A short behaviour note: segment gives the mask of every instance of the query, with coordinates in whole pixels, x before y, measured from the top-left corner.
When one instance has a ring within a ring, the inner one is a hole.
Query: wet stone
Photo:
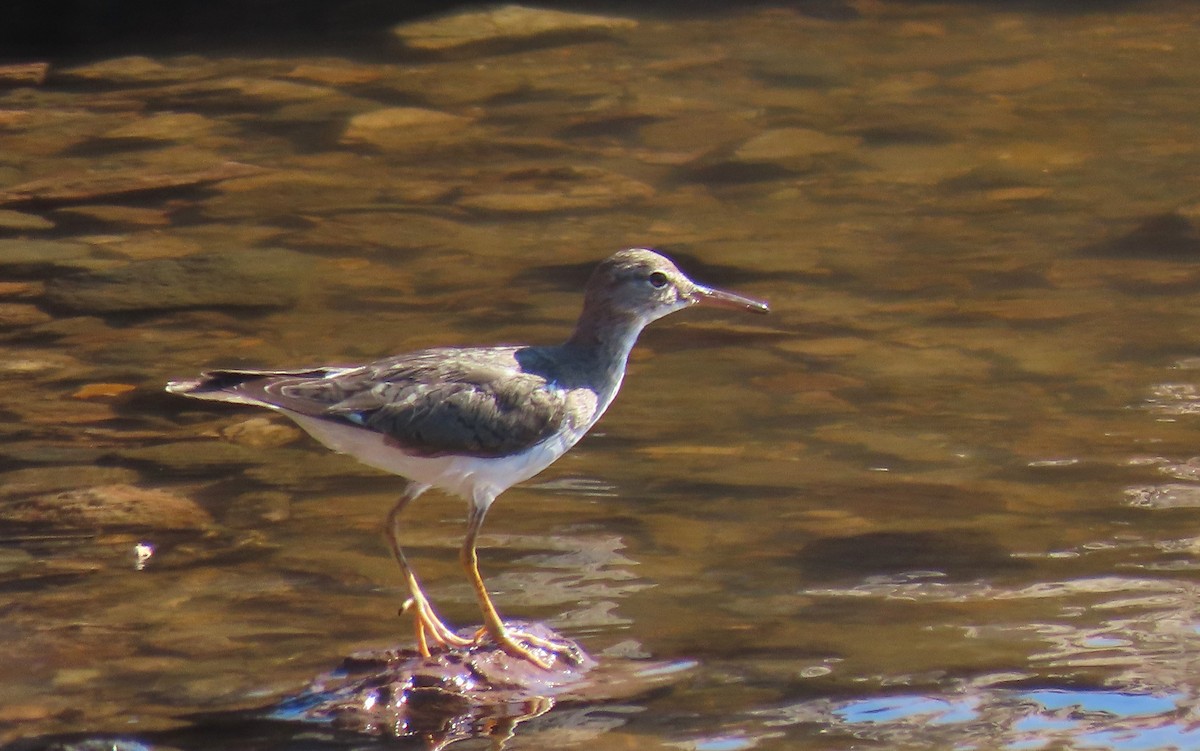
[[[18,303],[0,303],[0,331],[8,329],[21,328],[47,322],[52,317],[33,305]]]
[[[194,476],[209,477],[216,471],[236,468],[280,459],[278,452],[264,452],[222,441],[208,440],[163,443],[142,447],[121,449],[111,454],[116,458],[133,463],[150,465],[167,471],[173,476]]]
[[[144,194],[167,190],[204,186],[239,177],[263,173],[263,168],[235,162],[223,162],[211,155],[201,152],[184,155],[176,152],[173,156],[183,163],[164,164],[161,170],[149,170],[144,167],[111,170],[79,169],[4,187],[0,192],[0,206],[35,202],[66,203],[94,202],[99,199]]]
[[[108,224],[143,226],[166,226],[171,224],[169,212],[160,209],[113,205],[92,205],[71,207],[56,211],[54,215],[72,218],[82,218]]]
[[[43,62],[0,65],[0,87],[21,86],[39,86],[44,83],[50,64]]]
[[[38,465],[81,465],[94,463],[107,453],[105,449],[90,446],[58,445],[26,441],[0,443],[0,461],[11,463]]]
[[[536,167],[515,170],[484,178],[472,185],[458,203],[465,208],[492,213],[527,214],[586,209],[601,209],[649,199],[654,195],[654,189],[647,184],[614,172],[592,167]]]
[[[833,135],[806,128],[786,128],[767,131],[743,143],[734,153],[734,159],[741,162],[756,163],[768,162],[792,168],[808,168],[813,157],[818,155],[851,151],[859,145],[862,139],[852,136]]]
[[[494,732],[501,739],[522,721],[542,715],[559,704],[602,702],[637,696],[678,679],[690,667],[689,663],[674,664],[614,658],[600,664],[574,643],[539,623],[512,622],[507,625],[541,638],[570,645],[572,651],[556,656],[547,670],[508,655],[488,641],[465,649],[442,649],[425,659],[411,649],[392,649],[352,654],[344,660],[340,667],[315,679],[301,692],[279,701],[276,705],[248,714],[276,721],[326,726],[342,731],[377,736],[420,736],[432,746],[442,748],[456,741]]]
[[[573,41],[633,28],[638,24],[632,19],[575,13],[511,5],[482,11],[462,13],[432,20],[399,25],[393,28],[393,33],[410,49],[431,52],[444,52],[461,50],[510,48],[531,42]]]
[[[283,446],[296,441],[303,435],[302,431],[290,425],[264,417],[254,417],[228,426],[221,431],[223,437],[235,444],[252,448],[273,448]]]
[[[14,350],[10,349],[0,361],[0,378],[34,378],[47,375],[79,372],[83,366],[79,361],[65,354],[38,350]]]
[[[168,112],[156,114],[137,120],[104,133],[104,138],[115,139],[143,139],[167,141],[189,140],[208,135],[218,129],[219,123],[194,113],[182,113]]]
[[[9,210],[0,210],[0,229],[20,231],[34,231],[51,229],[55,226],[53,222],[39,215]]]
[[[324,85],[337,87],[367,84],[378,80],[386,74],[387,67],[353,63],[342,59],[335,58],[303,63],[298,65],[285,75],[291,78],[310,81]]]
[[[265,523],[279,523],[287,520],[291,517],[292,495],[278,491],[261,491],[240,495],[232,502],[222,517],[222,524],[232,528],[256,529]]]
[[[161,490],[141,488],[126,484],[108,484],[0,502],[0,518],[7,523],[23,524],[37,527],[96,528],[143,528],[164,530],[199,531],[212,527],[212,517],[191,499]]]
[[[182,75],[180,69],[174,69],[148,57],[140,56],[127,56],[103,61],[60,71],[56,74],[67,78],[71,78],[129,83],[155,83],[176,80]]]
[[[327,87],[269,78],[245,77],[231,77],[181,86],[175,94],[183,105],[201,101],[207,103],[222,102],[230,106],[245,106],[251,104],[278,105],[327,99],[335,96],[336,91]]]
[[[280,249],[255,249],[244,253],[228,252],[139,261],[108,270],[74,275],[51,280],[47,285],[45,301],[58,310],[75,313],[105,314],[141,311],[160,311],[212,307],[237,307],[257,309],[290,307],[299,299],[300,289],[313,261],[302,254]]]
[[[431,141],[451,141],[455,135],[471,123],[472,119],[434,110],[409,107],[392,107],[365,113],[352,117],[342,138],[344,144],[366,144],[390,150],[427,147]]]
[[[139,476],[137,472],[123,468],[90,466],[85,465],[66,468],[59,466],[37,467],[15,470],[0,474],[0,498],[7,499],[34,495],[55,493],[84,486],[112,485],[117,484],[130,485],[138,481]]]
[[[89,246],[79,243],[46,240],[13,239],[0,241],[0,270],[9,275],[31,273],[41,273],[47,270],[80,269],[89,268],[95,265],[95,261],[92,257],[92,250]]]

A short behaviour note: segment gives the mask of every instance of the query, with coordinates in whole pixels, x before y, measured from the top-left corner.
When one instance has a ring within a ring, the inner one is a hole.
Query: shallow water
[[[1200,317],[1200,216],[1197,10],[1185,3],[1112,5],[1082,14],[996,6],[864,3],[825,17],[767,6],[719,17],[646,18],[532,40],[496,40],[446,54],[367,50],[360,58],[213,54],[99,60],[0,88],[0,410],[0,492],[6,521],[0,541],[0,726],[7,741],[67,732],[205,746],[188,732],[187,715],[267,704],[357,650],[405,642],[411,630],[394,615],[403,591],[379,528],[400,483],[326,451],[267,414],[170,398],[161,385],[209,366],[285,366],[357,361],[436,344],[556,341],[569,331],[590,266],[619,246],[660,246],[697,279],[771,300],[770,318],[691,310],[654,325],[641,339],[620,397],[593,434],[542,476],[503,495],[483,529],[483,571],[504,614],[545,621],[604,657],[697,662],[671,689],[596,707],[562,707],[519,726],[512,747],[744,749],[921,748],[1196,748],[1199,691]],[[478,618],[456,560],[465,508],[430,493],[408,515],[412,557],[444,615],[462,625]],[[150,509],[148,520],[66,515],[88,504]],[[247,745],[287,747],[304,736],[287,730]]]

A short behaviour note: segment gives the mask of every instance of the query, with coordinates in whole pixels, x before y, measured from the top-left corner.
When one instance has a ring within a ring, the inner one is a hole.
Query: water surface
[[[1200,666],[1198,376],[1200,217],[1197,11],[1187,3],[1111,4],[1092,12],[1052,13],[1028,6],[861,3],[824,17],[769,5],[716,17],[634,19],[539,40],[498,40],[452,52],[330,56],[206,53],[94,60],[0,89],[0,410],[0,488],[7,511],[0,553],[0,725],[7,740],[67,732],[142,738],[185,725],[188,714],[269,703],[356,650],[406,641],[410,628],[394,615],[403,591],[379,529],[400,483],[324,450],[280,420],[255,412],[186,402],[161,393],[163,383],[212,366],[283,366],[358,361],[433,345],[555,341],[568,334],[590,266],[620,246],[659,246],[697,279],[771,300],[769,319],[691,310],[650,327],[635,353],[623,392],[596,431],[549,471],[500,498],[481,539],[484,573],[504,613],[543,620],[607,657],[697,661],[673,689],[605,707],[552,712],[520,726],[513,747],[742,749],[921,748],[1195,748]],[[465,507],[431,493],[408,514],[413,558],[445,616],[464,625],[478,617],[456,561]],[[150,520],[105,525],[45,510],[115,501],[157,509]]]

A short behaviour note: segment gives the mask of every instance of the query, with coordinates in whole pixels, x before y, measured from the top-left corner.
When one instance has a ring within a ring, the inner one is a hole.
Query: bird
[[[620,250],[598,264],[585,286],[582,310],[572,333],[562,344],[538,346],[439,347],[405,353],[358,366],[324,366],[286,370],[223,369],[204,372],[198,378],[167,383],[166,391],[193,398],[268,408],[284,415],[325,446],[408,481],[387,515],[386,534],[410,595],[402,609],[413,611],[417,651],[427,659],[435,650],[464,649],[490,642],[509,655],[548,669],[558,657],[568,658],[573,648],[505,624],[494,605],[479,570],[476,542],[486,514],[502,491],[539,473],[574,446],[601,418],[621,387],[629,354],[645,325],[693,305],[708,305],[766,314],[768,303],[693,282],[667,257],[647,247]],[[467,501],[467,531],[458,556],[474,590],[484,621],[474,636],[464,636],[447,625],[436,612],[400,546],[401,514],[412,501],[432,487]]]

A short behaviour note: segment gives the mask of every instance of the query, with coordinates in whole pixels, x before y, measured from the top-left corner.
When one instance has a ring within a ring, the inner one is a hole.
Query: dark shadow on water
[[[1135,260],[1140,259],[1183,260],[1200,258],[1200,228],[1192,219],[1176,213],[1166,213],[1144,218],[1133,229],[1095,244],[1082,248],[1079,254],[1097,258]]]
[[[1028,567],[1028,564],[1014,558],[986,534],[971,530],[953,530],[941,532],[874,532],[844,537],[821,538],[805,544],[794,558],[808,580],[829,581],[854,581],[869,577],[894,575],[912,572],[937,572],[952,580],[966,580],[1010,574]]]

